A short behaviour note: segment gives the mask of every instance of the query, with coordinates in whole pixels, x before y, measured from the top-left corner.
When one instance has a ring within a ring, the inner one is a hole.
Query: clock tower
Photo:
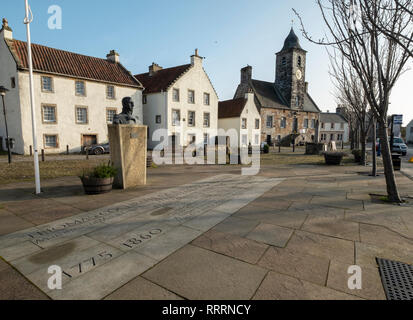
[[[276,71],[275,84],[282,94],[290,108],[298,110],[303,109],[305,93],[306,93],[305,75],[306,71],[306,51],[301,48],[299,40],[292,27],[290,33],[284,42],[284,46],[281,51],[276,54]]]

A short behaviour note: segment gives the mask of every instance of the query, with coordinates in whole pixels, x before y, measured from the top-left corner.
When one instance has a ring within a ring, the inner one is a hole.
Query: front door
[[[267,143],[270,147],[271,146],[272,140],[271,135],[267,135]]]
[[[82,135],[82,143],[83,151],[86,148],[97,144],[97,135]]]

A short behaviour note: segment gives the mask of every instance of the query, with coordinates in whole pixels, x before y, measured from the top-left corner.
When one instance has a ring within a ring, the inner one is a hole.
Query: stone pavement
[[[0,189],[0,235],[0,254],[7,262],[0,260],[0,299],[67,299],[326,299],[385,299],[375,259],[377,256],[413,264],[413,231],[412,204],[397,206],[380,203],[368,194],[385,194],[384,177],[373,178],[363,173],[369,170],[358,166],[329,167],[305,165],[279,167],[265,165],[258,177],[241,177],[237,166],[169,167],[149,170],[149,186],[124,192],[116,191],[108,195],[90,197],[82,195],[79,183],[70,178],[47,182],[45,194],[40,198],[32,196],[28,184],[8,185]],[[60,264],[66,273],[62,291],[51,292],[46,288],[47,274],[46,267],[53,263]],[[355,264],[361,266],[363,271],[363,290],[348,290],[348,267]],[[412,181],[399,173],[397,178],[402,194],[413,198]]]

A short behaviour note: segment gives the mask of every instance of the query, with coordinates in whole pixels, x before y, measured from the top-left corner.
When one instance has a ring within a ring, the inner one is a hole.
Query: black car
[[[92,146],[88,148],[88,153],[94,155],[99,155],[106,154],[110,153],[110,148],[109,143],[105,143],[107,144],[100,144]]]

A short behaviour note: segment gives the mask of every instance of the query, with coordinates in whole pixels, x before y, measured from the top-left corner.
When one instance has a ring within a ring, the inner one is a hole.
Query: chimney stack
[[[12,40],[13,38],[13,34],[12,30],[9,26],[8,24],[8,20],[5,18],[3,18],[2,23],[2,29],[0,31],[0,35],[2,35],[4,39],[7,39]]]
[[[152,76],[153,75],[158,71],[162,70],[163,68],[157,64],[153,62],[151,66],[149,66],[149,76]]]
[[[107,56],[107,60],[115,63],[119,63],[120,61],[119,55],[115,50],[111,50],[109,54]]]
[[[194,66],[201,66],[202,68],[202,62],[204,58],[200,56],[199,57],[199,53],[198,49],[195,49],[195,54],[191,56],[191,65]]]
[[[251,81],[252,77],[252,67],[248,65],[248,66],[245,67],[241,69],[241,83],[247,84]]]

